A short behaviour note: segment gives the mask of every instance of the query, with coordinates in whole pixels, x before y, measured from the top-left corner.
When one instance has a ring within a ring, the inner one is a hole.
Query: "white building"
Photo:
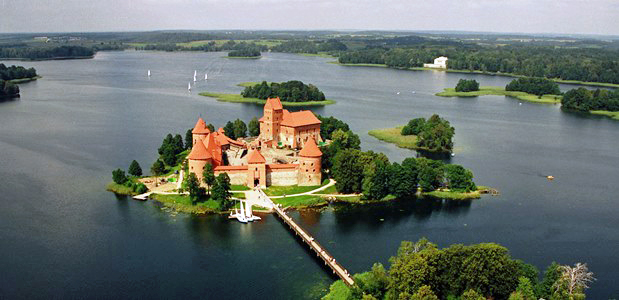
[[[435,59],[433,64],[424,64],[423,67],[428,68],[437,68],[446,69],[447,67],[447,62],[448,58],[443,56],[441,56]]]

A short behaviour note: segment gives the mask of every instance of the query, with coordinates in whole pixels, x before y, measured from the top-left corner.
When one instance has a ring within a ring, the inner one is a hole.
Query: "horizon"
[[[506,1],[474,0],[457,1],[449,0],[440,0],[430,4],[423,1],[388,0],[378,4],[365,0],[356,1],[348,0],[233,0],[229,1],[213,0],[200,1],[192,0],[139,0],[128,3],[117,0],[103,0],[91,3],[85,3],[75,0],[32,0],[24,2],[13,0],[3,0],[0,4],[6,15],[0,20],[0,33],[60,33],[83,32],[135,32],[173,30],[217,31],[222,30],[271,31],[385,31],[424,32],[428,31],[539,35],[587,35],[618,36],[619,30],[614,22],[619,13],[619,4],[611,0],[594,0],[590,1],[568,0],[562,2],[523,0]]]

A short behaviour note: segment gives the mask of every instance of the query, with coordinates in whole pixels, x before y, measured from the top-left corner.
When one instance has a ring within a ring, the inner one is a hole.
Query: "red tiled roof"
[[[258,149],[254,150],[249,154],[248,161],[249,164],[259,164],[266,163],[266,160],[262,155]]]
[[[279,110],[283,109],[283,107],[282,105],[279,97],[275,97],[277,98],[268,98],[266,101],[264,108],[272,109],[273,110]]]
[[[210,131],[207,127],[205,121],[201,118],[199,118],[197,122],[192,131],[192,133],[197,134],[206,134],[210,133]]]
[[[321,121],[314,115],[312,111],[306,110],[295,112],[288,112],[288,110],[283,110],[283,119],[281,123],[282,126],[297,127],[310,125],[321,124]]]
[[[306,157],[321,157],[322,153],[318,147],[314,139],[315,138],[310,138],[305,144],[301,151],[299,152],[299,156]]]
[[[195,160],[208,160],[213,158],[213,157],[210,152],[206,149],[205,145],[201,142],[198,142],[193,146],[192,150],[188,156],[188,159]]]

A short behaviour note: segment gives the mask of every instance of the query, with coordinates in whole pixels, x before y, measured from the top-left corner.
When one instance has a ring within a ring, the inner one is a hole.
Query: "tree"
[[[443,181],[444,168],[444,164],[440,161],[431,160],[423,157],[417,158],[418,174],[418,178],[420,186],[424,192],[428,192],[433,191],[440,187]]]
[[[166,135],[166,136],[162,142],[161,146],[158,149],[158,153],[161,155],[163,155],[165,149],[171,145],[175,144],[174,143],[174,137],[170,133]]]
[[[354,149],[345,149],[335,154],[333,169],[333,177],[336,181],[336,188],[338,192],[347,194],[352,193],[362,193],[362,185],[364,166],[360,161],[361,151]]]
[[[465,92],[478,91],[479,89],[479,84],[476,80],[472,80],[460,79],[457,84],[455,88],[456,93],[457,92]]]
[[[142,176],[142,170],[139,164],[136,160],[133,160],[130,165],[128,169],[128,173],[133,176],[140,177],[138,176]]]
[[[401,199],[411,197],[415,195],[417,191],[418,179],[418,173],[417,164],[415,158],[406,158],[402,163],[402,165],[395,163],[391,165],[389,184],[390,182],[390,193]]]
[[[376,200],[381,200],[389,194],[390,184],[389,186],[390,172],[391,170],[389,164],[379,159],[377,159],[365,167],[363,174],[363,183],[362,181],[363,196],[365,199]]]
[[[234,130],[233,128],[235,138],[242,138],[247,136],[247,127],[245,123],[241,120],[240,119],[236,119],[233,124]]]
[[[317,118],[321,121],[321,128],[320,126],[321,135],[323,139],[331,140],[333,136],[331,136],[334,131],[339,129],[344,132],[350,131],[349,125],[340,120],[333,117],[323,117],[317,114]]]
[[[330,146],[334,148],[336,152],[343,149],[360,149],[360,141],[359,136],[355,134],[351,131],[344,131],[340,129],[336,129],[331,135],[332,141]]]
[[[215,128],[213,124],[209,123],[208,125],[207,123],[207,128],[208,128],[210,132],[215,132]]]
[[[192,204],[196,204],[205,194],[205,193],[204,189],[200,187],[200,183],[195,173],[191,172],[188,176],[187,179],[186,184],[187,182],[187,187]]]
[[[260,134],[260,124],[257,118],[255,117],[253,118],[252,118],[248,124],[249,135],[253,137],[261,135]]]
[[[188,149],[192,148],[193,142],[193,138],[192,129],[188,129],[185,134],[185,148]]]
[[[596,280],[593,276],[593,273],[588,271],[587,264],[577,263],[573,267],[567,266],[561,266],[560,268],[562,272],[561,276],[557,282],[555,282],[555,287],[558,292],[562,286],[565,287],[567,293],[570,298],[571,299],[575,297],[584,299],[584,290],[588,288],[590,283]]]
[[[473,173],[460,165],[453,164],[449,164],[445,166],[445,175],[447,182],[447,184],[450,190],[468,192],[473,191],[477,189],[475,184],[473,181]]]
[[[175,154],[177,154],[181,152],[185,149],[182,136],[180,134],[176,134],[173,139]]]
[[[210,195],[210,189],[213,184],[215,184],[216,178],[214,174],[214,170],[212,165],[209,163],[207,163],[204,168],[203,175],[203,181],[207,186],[207,190]]]
[[[164,164],[161,160],[157,159],[153,164],[150,169],[152,174],[156,177],[155,179],[156,185],[158,185],[157,178],[158,176],[163,174],[165,172],[165,168]]]
[[[534,293],[533,286],[528,278],[524,277],[519,277],[519,282],[518,286],[515,291],[510,294],[509,300],[535,300],[537,299]]]
[[[121,169],[117,169],[113,171],[112,170],[113,181],[118,184],[123,184],[128,180],[125,174],[125,171]]]
[[[420,287],[416,293],[412,295],[411,300],[439,300],[439,298],[435,295],[430,286],[426,285],[424,285]]]
[[[476,291],[472,289],[468,289],[470,290],[465,291],[460,298],[460,300],[486,300],[486,298],[481,295]]]
[[[415,119],[411,119],[406,126],[403,127],[401,131],[401,135],[419,135],[420,132],[424,129],[426,122],[425,118],[417,118]]]
[[[562,273],[560,265],[556,262],[552,262],[546,269],[542,281],[538,284],[537,289],[537,296],[546,299],[550,299],[554,291],[554,285],[560,278]]]
[[[224,134],[228,137],[234,140],[236,139],[235,133],[235,129],[234,124],[230,121],[228,121],[224,127]]]
[[[231,188],[230,179],[227,173],[220,173],[216,178],[215,184],[213,185],[212,192],[212,196],[214,200],[219,201],[220,209],[221,211],[229,209],[232,205],[232,201],[230,201],[231,195],[230,190]]]

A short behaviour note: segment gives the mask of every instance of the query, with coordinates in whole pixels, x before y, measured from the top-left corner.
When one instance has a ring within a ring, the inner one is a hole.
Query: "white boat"
[[[236,216],[237,220],[242,223],[247,223],[248,221],[246,217],[245,218],[244,210],[244,206],[242,201],[240,201],[240,210]]]
[[[188,83],[188,90],[191,91],[191,83]]]
[[[252,209],[251,210],[251,205],[247,205],[246,203],[245,210],[245,217],[247,221],[251,221],[252,222],[256,220],[261,220],[261,218],[257,216],[253,216]]]
[[[151,72],[152,71],[148,70],[147,75],[149,78],[151,76]]]
[[[197,70],[194,70],[194,79],[197,75]]]
[[[207,80],[208,78],[207,74],[205,72],[205,76],[204,79]]]

